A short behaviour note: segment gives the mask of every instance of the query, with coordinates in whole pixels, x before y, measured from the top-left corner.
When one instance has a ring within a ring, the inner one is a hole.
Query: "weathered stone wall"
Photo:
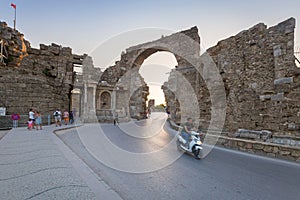
[[[7,114],[14,112],[22,114],[27,114],[29,109],[33,108],[40,111],[44,115],[53,113],[56,108],[65,109],[69,109],[71,92],[75,76],[73,70],[74,64],[82,64],[82,60],[86,55],[81,56],[72,54],[72,49],[68,47],[61,47],[60,45],[52,44],[49,46],[41,44],[39,49],[32,48],[29,42],[25,40],[20,32],[16,31],[9,27],[4,22],[0,22],[0,39],[3,39],[6,43],[5,47],[8,54],[8,59],[4,60],[6,64],[0,64],[0,107],[7,107]]]
[[[198,71],[192,65],[188,65],[184,67],[178,67],[172,70],[169,77],[168,81],[163,84],[162,88],[165,96],[167,109],[170,113],[171,118],[176,124],[181,124],[185,121],[187,117],[192,117],[196,122],[199,121],[199,125],[201,128],[208,129],[211,118],[211,105],[210,94],[208,90],[205,82]],[[182,110],[182,106],[179,100],[178,94],[182,94],[181,93],[185,95],[184,99],[191,102],[185,104],[190,107],[184,111]],[[188,96],[188,93],[195,94],[198,102],[195,106],[195,102],[192,102],[191,97],[192,96]],[[187,89],[186,84],[182,84],[183,80],[187,80],[191,87]],[[188,110],[193,111],[199,110],[199,116],[195,116],[195,113],[191,112],[185,112]],[[199,61],[201,60],[199,57]]]
[[[223,78],[227,94],[227,103],[228,107],[227,111],[226,128],[231,131],[243,128],[254,130],[259,130],[266,129],[276,132],[287,131],[289,123],[300,122],[296,117],[297,113],[300,109],[300,90],[299,86],[300,80],[299,74],[299,69],[296,68],[294,56],[294,37],[295,19],[291,18],[273,27],[268,28],[263,24],[256,25],[248,30],[243,31],[235,36],[219,42],[216,46],[209,49],[208,52],[213,58],[217,65]]]
[[[242,139],[232,138],[222,136],[218,138],[218,140],[217,145],[245,152],[259,155],[266,156],[274,158],[278,158],[293,161],[300,162],[300,148],[298,147],[291,147],[291,146],[275,144],[263,142],[247,140]]]
[[[216,64],[222,77],[226,91],[227,105],[225,131],[234,132],[241,128],[252,130],[269,130],[274,133],[287,134],[297,134],[298,132],[292,130],[295,125],[300,123],[300,118],[296,116],[300,108],[300,69],[296,67],[294,55],[294,37],[295,19],[291,18],[273,27],[268,28],[262,23],[258,24],[253,27],[227,39],[221,41],[215,46],[207,50],[210,55]],[[194,89],[197,94],[201,111],[200,122],[201,128],[207,128],[210,118],[210,108],[211,104],[210,95],[202,79],[195,69],[191,69],[183,74],[192,84]],[[166,99],[168,104],[174,104],[174,95],[165,90]],[[179,107],[172,107],[171,114],[177,115]]]

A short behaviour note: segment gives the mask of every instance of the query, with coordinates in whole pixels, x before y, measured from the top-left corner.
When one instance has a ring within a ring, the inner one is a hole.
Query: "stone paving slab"
[[[82,200],[86,199],[90,200],[97,199],[120,199],[118,195],[102,182],[100,178],[96,175],[73,153],[52,132],[56,129],[54,126],[44,127],[44,130],[40,131],[33,130],[29,131],[25,128],[12,129],[7,135],[0,140],[0,199],[11,200],[44,199],[78,199]]]

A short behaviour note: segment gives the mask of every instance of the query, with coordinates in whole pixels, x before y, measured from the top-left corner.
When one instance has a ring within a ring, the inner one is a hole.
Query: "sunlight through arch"
[[[173,69],[178,65],[177,61],[173,53],[168,52],[164,51],[160,51],[153,54],[146,59],[144,61],[139,70],[140,73],[149,87],[149,91],[150,93],[148,97],[148,102],[151,98],[155,100],[155,105],[165,104],[165,99],[163,91],[160,87],[167,81],[171,71]]]

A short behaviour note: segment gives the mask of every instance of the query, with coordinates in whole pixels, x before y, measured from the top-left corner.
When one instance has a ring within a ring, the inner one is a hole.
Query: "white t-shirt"
[[[30,111],[29,114],[29,119],[35,119],[34,114],[36,114],[32,111]]]
[[[60,117],[61,116],[61,112],[57,110],[57,111],[55,111],[53,115],[56,117]],[[58,115],[56,115],[56,112],[57,112]]]

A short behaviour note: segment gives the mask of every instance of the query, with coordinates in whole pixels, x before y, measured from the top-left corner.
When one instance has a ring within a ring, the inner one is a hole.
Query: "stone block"
[[[246,146],[247,149],[252,149],[253,148],[253,144],[251,143],[247,143]]]
[[[275,91],[278,93],[289,93],[291,90],[291,85],[289,84],[282,84],[280,85],[276,85],[275,87]]]
[[[271,98],[272,101],[281,101],[285,100],[285,98],[284,93],[277,93],[279,94],[272,95]]]
[[[263,144],[259,144],[255,143],[257,144],[253,144],[253,148],[259,150],[260,150],[264,149],[264,145]]]
[[[287,156],[285,155],[290,155],[292,153],[289,151],[279,151],[279,154],[282,155]]]
[[[287,84],[293,83],[293,77],[285,77],[283,78],[279,78],[274,80],[274,85]]]
[[[271,100],[272,95],[260,95],[259,97],[261,101],[270,100]]]
[[[47,51],[48,50],[48,46],[44,44],[40,44],[40,50],[46,50]]]
[[[54,56],[54,54],[47,50],[41,50],[40,53],[41,55],[48,56]]]
[[[300,150],[296,151],[292,151],[291,155],[295,157],[300,157]]]
[[[72,54],[72,49],[69,47],[63,47],[61,51],[62,55],[67,56],[71,56]]]
[[[248,150],[244,147],[241,147],[237,148],[241,151],[247,152],[246,151]]]
[[[273,151],[273,147],[271,146],[265,146],[263,150],[268,153],[274,152]]]
[[[48,51],[54,54],[54,55],[58,55],[60,51],[60,47],[54,46],[50,46],[48,50],[50,50]]]
[[[237,142],[237,144],[239,147],[243,147],[245,143],[243,142]]]
[[[237,142],[235,141],[231,141],[229,140],[227,144],[225,144],[223,145],[229,148],[236,149],[238,149]]]
[[[274,57],[278,57],[282,55],[281,45],[277,45],[273,47],[273,53]]]
[[[2,36],[3,39],[7,40],[11,40],[12,38],[12,34],[8,32],[2,32],[1,36]]]
[[[40,50],[38,49],[32,48],[28,48],[27,51],[29,54],[39,55],[40,54]]]
[[[54,47],[59,47],[60,49],[61,45],[53,43],[51,43],[51,46]]]

